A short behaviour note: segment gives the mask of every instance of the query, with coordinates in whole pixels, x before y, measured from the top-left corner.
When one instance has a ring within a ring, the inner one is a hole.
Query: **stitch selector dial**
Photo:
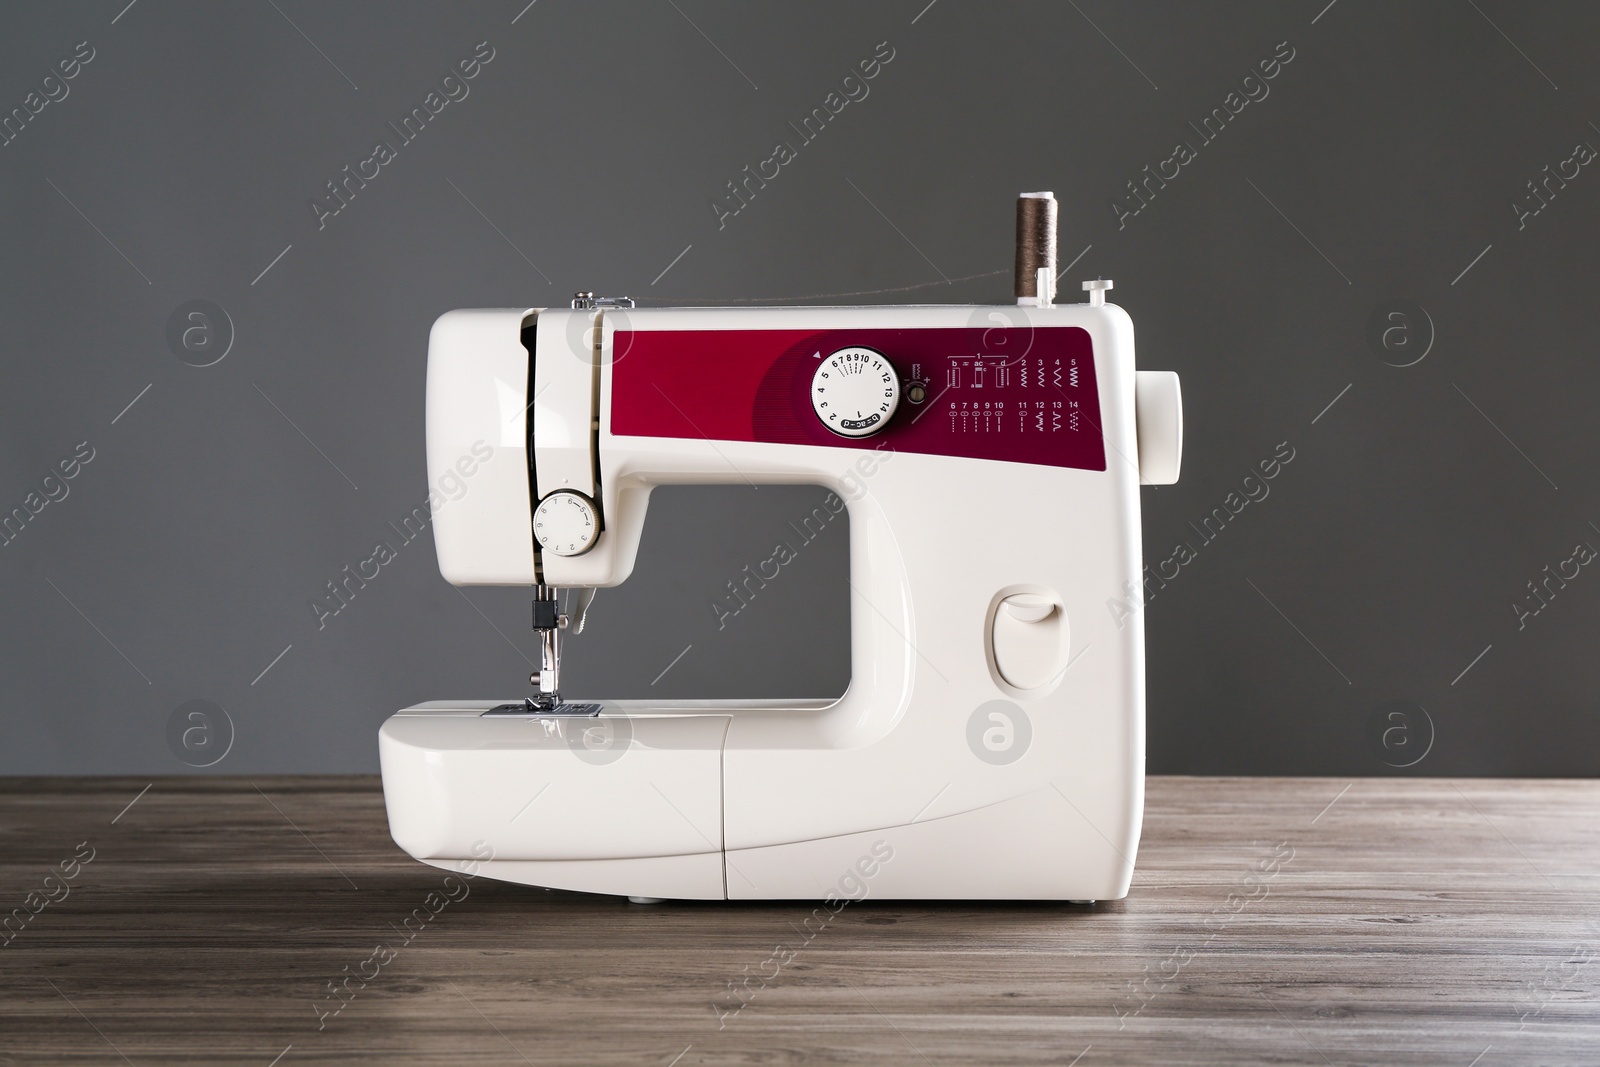
[[[568,490],[559,490],[546,495],[536,508],[533,517],[533,534],[541,549],[554,555],[568,557],[581,555],[592,547],[599,534],[598,512],[594,503],[582,494]]]
[[[867,437],[882,430],[896,410],[900,397],[900,381],[894,367],[884,355],[870,348],[853,346],[837,350],[821,360],[814,373],[811,388],[811,398],[814,411],[825,426],[838,435],[851,438]]]

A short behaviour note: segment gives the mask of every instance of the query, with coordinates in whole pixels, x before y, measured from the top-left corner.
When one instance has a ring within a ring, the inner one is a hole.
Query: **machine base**
[[[741,754],[726,746],[731,715],[713,703],[672,708],[607,704],[599,716],[486,715],[496,701],[423,704],[392,716],[380,733],[380,756],[391,834],[412,857],[449,871],[471,862],[482,876],[514,883],[626,897],[637,904],[669,899],[858,901],[863,900],[1053,900],[1085,904],[1127,895],[1138,837],[1117,834],[1113,818],[1123,794],[1103,783],[1050,782],[1019,774],[986,794],[969,780],[954,778],[933,811],[921,797],[899,806],[898,821],[882,826],[839,825],[839,832],[802,840],[752,839],[748,830],[735,831],[724,793],[729,761]],[[837,789],[839,784],[817,777],[816,790]]]

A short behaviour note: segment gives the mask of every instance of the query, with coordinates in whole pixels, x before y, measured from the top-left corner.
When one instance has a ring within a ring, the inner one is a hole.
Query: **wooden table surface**
[[[0,1064],[647,1064],[1172,1064],[1600,1064],[1600,782],[1412,779],[1151,779],[1138,869],[1128,899],[1095,906],[855,903],[806,940],[807,904],[667,904],[656,906],[472,880],[446,886],[444,873],[409,860],[390,841],[375,777],[117,779],[0,779],[0,914],[20,908],[0,948]]]

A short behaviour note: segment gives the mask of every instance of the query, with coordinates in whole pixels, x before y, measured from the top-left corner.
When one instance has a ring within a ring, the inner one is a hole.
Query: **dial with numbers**
[[[894,367],[883,354],[870,348],[853,346],[837,350],[821,360],[813,374],[811,389],[812,406],[817,416],[829,430],[841,436],[855,438],[870,436],[885,427],[897,408],[900,397],[900,380]]]
[[[569,557],[583,554],[592,547],[599,533],[598,514],[595,504],[582,494],[567,490],[558,490],[547,495],[534,510],[533,534],[542,549],[555,555]]]

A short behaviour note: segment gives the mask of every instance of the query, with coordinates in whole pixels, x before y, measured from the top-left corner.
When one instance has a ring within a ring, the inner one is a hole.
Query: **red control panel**
[[[916,329],[617,331],[614,337],[610,432],[615,435],[803,444],[870,449],[887,442],[895,451],[997,460],[1105,471],[1106,461],[1092,344],[1088,333],[1077,326]],[[870,348],[887,358],[900,378],[899,402],[879,433],[848,439],[828,430],[812,406],[812,384],[819,367],[833,352],[852,347]]]

